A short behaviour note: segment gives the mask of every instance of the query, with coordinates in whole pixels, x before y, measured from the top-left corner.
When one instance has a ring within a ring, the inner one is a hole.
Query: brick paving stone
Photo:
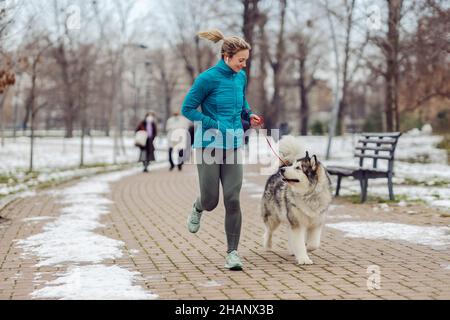
[[[226,299],[239,300],[266,299],[450,299],[450,270],[446,269],[450,262],[449,249],[438,250],[401,241],[346,238],[343,232],[329,228],[324,229],[321,248],[310,254],[315,264],[310,266],[298,266],[286,250],[286,227],[282,226],[274,235],[274,249],[266,253],[261,246],[263,226],[258,209],[260,191],[255,191],[244,184],[241,195],[243,225],[239,250],[245,265],[244,272],[230,272],[223,267],[226,251],[226,241],[224,229],[224,208],[222,197],[217,208],[203,216],[200,231],[194,235],[185,230],[186,217],[198,193],[198,181],[195,165],[186,165],[181,172],[170,172],[166,169],[130,176],[111,184],[111,193],[106,196],[112,200],[109,214],[102,216],[104,227],[95,231],[99,234],[125,242],[122,258],[102,261],[105,265],[118,265],[141,273],[141,279],[135,284],[159,295],[159,299]],[[66,271],[72,264],[63,262],[60,266],[36,267],[39,257],[25,256],[15,241],[41,232],[43,228],[50,220],[27,222],[22,219],[41,216],[57,218],[63,205],[53,193],[43,191],[32,197],[16,200],[1,211],[0,232],[0,299],[31,299],[30,293],[56,278],[56,274]],[[341,222],[339,216],[351,217],[341,221],[380,221],[429,226],[448,226],[450,220],[431,208],[421,205],[414,205],[415,215],[406,214],[412,208],[390,205],[390,212],[373,211],[374,203],[353,204],[341,199],[334,199],[335,208],[329,213],[328,223]],[[381,289],[372,291],[367,288],[367,268],[371,265],[379,265],[381,272]],[[245,166],[245,181],[263,187],[268,176],[259,175],[259,167],[255,165]],[[64,188],[77,182],[71,182],[58,187]]]

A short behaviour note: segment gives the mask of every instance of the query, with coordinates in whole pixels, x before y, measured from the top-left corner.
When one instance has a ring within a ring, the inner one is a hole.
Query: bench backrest
[[[393,172],[394,155],[396,147],[398,140],[401,135],[401,132],[393,132],[391,133],[362,133],[357,145],[355,149],[355,157],[359,157],[359,164],[361,168],[364,163],[364,159],[373,159],[373,168],[377,168],[378,160],[388,160],[388,171]]]

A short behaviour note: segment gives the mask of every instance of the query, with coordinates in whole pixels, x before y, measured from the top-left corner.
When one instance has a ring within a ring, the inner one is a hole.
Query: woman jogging
[[[237,252],[241,229],[240,193],[243,177],[243,164],[235,159],[242,145],[243,131],[241,119],[249,121],[253,127],[261,124],[261,118],[251,112],[245,97],[247,79],[244,71],[251,47],[245,40],[236,36],[226,37],[218,30],[197,33],[198,36],[215,42],[223,41],[221,53],[221,58],[217,64],[199,75],[185,98],[182,107],[182,114],[197,125],[193,146],[197,154],[201,153],[202,159],[197,165],[200,189],[200,195],[195,202],[187,220],[188,231],[195,234],[199,229],[203,211],[211,211],[215,209],[219,200],[219,181],[222,185],[225,209],[225,228],[228,246],[225,267],[231,270],[242,270],[243,264]],[[204,161],[203,155],[211,155],[215,161]],[[201,105],[201,111],[196,110]]]

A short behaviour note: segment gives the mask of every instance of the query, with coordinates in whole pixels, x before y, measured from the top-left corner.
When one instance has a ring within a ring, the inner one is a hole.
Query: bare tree
[[[10,58],[0,52],[0,123],[1,143],[2,147],[4,145],[3,124],[3,120],[2,113],[6,99],[9,87],[13,86],[15,83],[15,75],[12,69],[12,63]]]
[[[322,37],[318,35],[317,25],[320,25],[320,19],[322,19],[317,13],[314,15],[309,14],[306,18],[302,15],[309,4],[314,6],[314,2],[294,2],[290,11],[289,21],[288,43],[292,45],[286,49],[291,53],[287,57],[287,62],[286,73],[290,76],[285,85],[289,87],[294,87],[298,91],[299,101],[298,109],[299,113],[300,131],[301,135],[307,135],[309,122],[310,111],[309,94],[319,81],[316,77],[316,73],[320,67],[323,59],[322,44]]]
[[[244,7],[243,16],[243,25],[242,30],[244,37],[244,39],[252,45],[254,40],[255,30],[258,23],[259,15],[258,2],[259,4],[260,0],[241,0]],[[251,68],[252,64],[253,50],[250,50],[250,54],[246,64],[247,82],[247,87],[248,89],[251,79]]]
[[[450,14],[450,9],[445,10],[442,3],[433,0],[429,0],[417,7],[418,25],[416,32],[411,34],[405,42],[408,42],[407,49],[402,52],[401,58],[404,62],[402,66],[402,80],[400,93],[400,97],[403,97],[404,105],[403,110],[410,112],[418,110],[421,115],[427,115],[426,107],[435,101],[436,103],[443,102],[450,99],[450,64],[447,58],[450,51],[450,45],[446,38],[446,33],[448,29]]]
[[[44,100],[53,108],[44,118],[34,118],[35,126],[45,120],[47,129],[56,126],[66,129],[66,136],[81,127],[80,164],[84,164],[84,138],[91,128],[101,128],[108,134],[114,132],[116,149],[115,156],[124,151],[123,130],[133,126],[144,107],[161,110],[161,119],[166,119],[186,92],[185,87],[196,78],[198,74],[214,64],[218,58],[219,46],[199,39],[195,36],[198,31],[217,27],[227,35],[241,33],[253,46],[247,70],[251,88],[249,95],[252,105],[266,117],[268,129],[277,127],[280,121],[286,119],[285,112],[292,111],[298,116],[302,134],[307,134],[312,110],[316,108],[312,101],[314,88],[328,89],[330,81],[320,80],[319,75],[337,71],[325,65],[334,59],[322,50],[327,42],[333,45],[327,46],[329,52],[337,51],[336,64],[339,68],[336,91],[339,122],[364,104],[365,87],[368,92],[367,105],[379,105],[382,96],[389,130],[399,129],[402,112],[417,112],[427,117],[429,105],[435,109],[448,105],[449,85],[448,42],[446,38],[449,12],[444,0],[379,1],[387,15],[377,32],[358,22],[367,18],[360,10],[365,8],[360,0],[343,0],[329,9],[334,28],[328,28],[324,10],[317,10],[317,1],[299,1],[235,0],[232,6],[214,1],[175,1],[161,5],[167,9],[159,13],[160,22],[153,19],[151,24],[136,24],[135,0],[109,2],[98,0],[93,2],[60,0],[30,5],[28,13],[40,22],[33,27],[46,30],[52,44],[40,57],[50,66],[46,69],[39,67],[35,95],[37,108]],[[13,94],[14,114],[24,120],[25,127],[30,121],[32,111],[29,96],[31,90],[27,75],[21,76],[12,68],[18,80],[24,78],[20,90],[10,90],[8,99],[4,102],[4,122],[8,120],[11,97]],[[80,32],[67,29],[67,5],[72,3],[83,9]],[[6,29],[4,16],[0,15],[0,53],[6,54],[4,47],[11,48],[2,31]],[[407,8],[415,4],[417,28],[403,19]],[[296,3],[299,8],[298,21],[291,21]],[[138,51],[145,55],[144,61],[138,62],[133,54]],[[26,53],[22,46],[17,52],[6,52],[16,57]],[[146,103],[139,103],[145,93]],[[151,70],[143,67],[151,62]],[[6,66],[3,58],[0,68]],[[306,5],[314,3],[314,8]],[[24,43],[33,42],[29,38]],[[364,64],[358,62],[363,58]]]
[[[2,45],[6,36],[7,36],[9,27],[11,26],[14,20],[10,13],[16,9],[10,6],[7,7],[4,5],[10,2],[3,1],[0,5],[0,121],[1,143],[2,147],[4,145],[3,126],[2,112],[6,98],[5,98],[9,87],[15,85],[15,74],[13,70],[13,65],[12,58],[4,53]]]
[[[329,23],[330,31],[332,39],[334,56],[335,64],[335,80],[334,99],[334,103],[331,115],[331,119],[329,125],[328,140],[326,154],[326,159],[329,159],[332,141],[332,139],[335,134],[338,114],[339,114],[339,100],[340,78],[340,73],[339,52],[338,48],[336,32],[335,27],[332,20],[331,11],[329,5],[328,0],[325,0],[325,9],[327,14],[327,18]]]
[[[158,61],[155,67],[157,72],[158,80],[162,90],[161,91],[163,100],[164,108],[163,131],[167,130],[166,129],[166,123],[167,119],[171,116],[172,112],[172,102],[176,86],[179,83],[177,66],[171,55],[166,52],[162,50],[158,50],[153,56],[154,60]]]
[[[383,77],[385,89],[385,95],[384,110],[386,121],[386,130],[389,131],[399,130],[399,113],[398,100],[399,82],[400,64],[399,57],[401,49],[400,44],[400,38],[401,20],[404,14],[402,14],[403,0],[384,0],[387,7],[388,14],[387,23],[387,33],[383,36],[369,36],[370,41],[374,44],[381,50],[384,61],[384,65],[376,65],[371,58],[366,58],[367,66],[375,73]]]
[[[81,48],[79,58],[81,63],[80,64],[81,68],[78,70],[78,95],[80,119],[81,131],[80,156],[80,167],[84,166],[84,151],[85,147],[84,140],[86,133],[88,125],[87,112],[91,101],[92,83],[94,64],[96,63],[100,49],[98,46],[95,50],[93,45],[86,45]]]
[[[77,64],[76,47],[78,44],[75,39],[67,22],[68,16],[65,14],[61,15],[61,11],[65,13],[69,4],[54,0],[52,9],[54,16],[54,27],[56,28],[57,36],[55,43],[55,48],[53,51],[53,56],[60,70],[60,75],[62,82],[62,87],[64,103],[64,113],[65,131],[66,129],[65,137],[69,138],[73,137],[74,123],[77,118],[79,109],[77,106],[76,85],[77,85],[75,77],[78,76],[76,69],[78,68]]]
[[[350,0],[352,1],[345,0],[345,11],[346,9],[345,18],[345,34],[344,55],[344,59],[342,69],[342,90],[340,103],[338,115],[338,122],[341,126],[341,133],[344,133],[345,130],[343,122],[343,117],[347,108],[349,84],[351,80],[349,77],[349,64],[351,56],[350,46],[351,40],[351,36],[353,25],[353,14],[355,6],[355,0]]]
[[[170,19],[176,27],[176,32],[175,41],[168,35],[167,40],[184,64],[184,68],[192,84],[199,73],[212,66],[217,56],[217,52],[212,49],[210,45],[196,36],[197,32],[201,31],[208,27],[208,24],[211,19],[211,13],[215,13],[215,2],[200,0],[193,0],[193,1],[178,3],[172,3],[171,11]]]
[[[10,29],[14,22],[14,18],[16,13],[22,4],[18,1],[4,1],[4,0],[0,2],[0,50],[2,50],[1,45],[7,37]]]
[[[258,82],[258,93],[259,106],[262,113],[265,117],[269,112],[269,101],[268,94],[266,88],[267,73],[267,69],[269,50],[269,44],[266,31],[267,21],[268,23],[268,17],[266,12],[260,12],[258,22],[258,37],[259,41],[257,42],[259,51],[259,59],[258,63],[259,69],[259,73],[257,78]]]
[[[301,31],[291,36],[292,41],[296,44],[296,51],[294,55],[294,61],[297,66],[298,79],[294,83],[297,88],[298,86],[300,101],[299,113],[300,117],[300,135],[308,135],[310,107],[308,95],[317,83],[317,80],[315,76],[316,71],[321,59],[321,55],[314,57],[312,53],[313,49],[317,45],[312,38]],[[313,23],[309,21],[308,24]],[[311,63],[310,60],[314,60]]]
[[[30,128],[31,132],[30,137],[30,151],[29,172],[33,172],[34,144],[35,119],[38,113],[41,110],[47,105],[47,101],[42,101],[42,99],[38,99],[38,79],[42,72],[42,67],[40,67],[43,63],[43,54],[49,49],[51,44],[47,37],[37,37],[35,41],[31,43],[26,47],[28,54],[28,66],[27,71],[31,78],[31,85],[26,104],[26,108],[29,112],[31,118],[30,121]]]
[[[386,0],[388,7],[388,30],[384,49],[386,60],[386,71],[385,75],[386,93],[385,107],[387,131],[399,130],[400,121],[399,120],[398,98],[399,80],[399,63],[398,59],[399,55],[400,36],[399,32],[403,0]]]
[[[277,42],[276,40],[273,57],[270,53],[270,48],[266,46],[261,47],[266,49],[265,55],[266,55],[273,72],[273,94],[271,100],[271,107],[266,109],[264,115],[266,119],[266,126],[269,130],[278,126],[279,117],[284,111],[284,103],[282,95],[282,74],[284,69],[286,53],[285,44],[285,25],[287,4],[287,0],[280,0],[278,16],[279,20],[279,27],[276,36]],[[261,68],[265,68],[265,66],[261,66]]]

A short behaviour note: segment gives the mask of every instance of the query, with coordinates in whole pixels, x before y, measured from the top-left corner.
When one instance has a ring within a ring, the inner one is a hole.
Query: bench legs
[[[391,201],[394,201],[395,199],[393,189],[392,175],[388,175],[388,181],[389,197]]]
[[[360,178],[359,180],[361,188],[361,194],[360,199],[361,203],[365,202],[367,198],[367,191],[368,183],[368,179],[363,177],[364,178]]]
[[[340,175],[338,175],[337,182],[336,191],[335,195],[336,197],[339,196],[339,191],[340,189],[342,176]]]
[[[359,178],[359,180],[361,188],[361,203],[365,202],[367,197],[367,195],[368,179],[363,177],[361,178]],[[342,176],[340,175],[338,175],[337,179],[337,183],[335,195],[336,197],[340,195],[339,194],[341,184]]]
[[[369,179],[363,175],[363,176],[356,177],[359,181],[361,189],[360,199],[361,203],[365,202],[367,199],[368,181]],[[393,179],[392,175],[388,175],[388,181],[389,197],[391,201],[395,200],[393,189]],[[344,176],[338,175],[337,178],[337,183],[336,187],[335,196],[338,198],[341,185],[341,181],[343,177]]]

